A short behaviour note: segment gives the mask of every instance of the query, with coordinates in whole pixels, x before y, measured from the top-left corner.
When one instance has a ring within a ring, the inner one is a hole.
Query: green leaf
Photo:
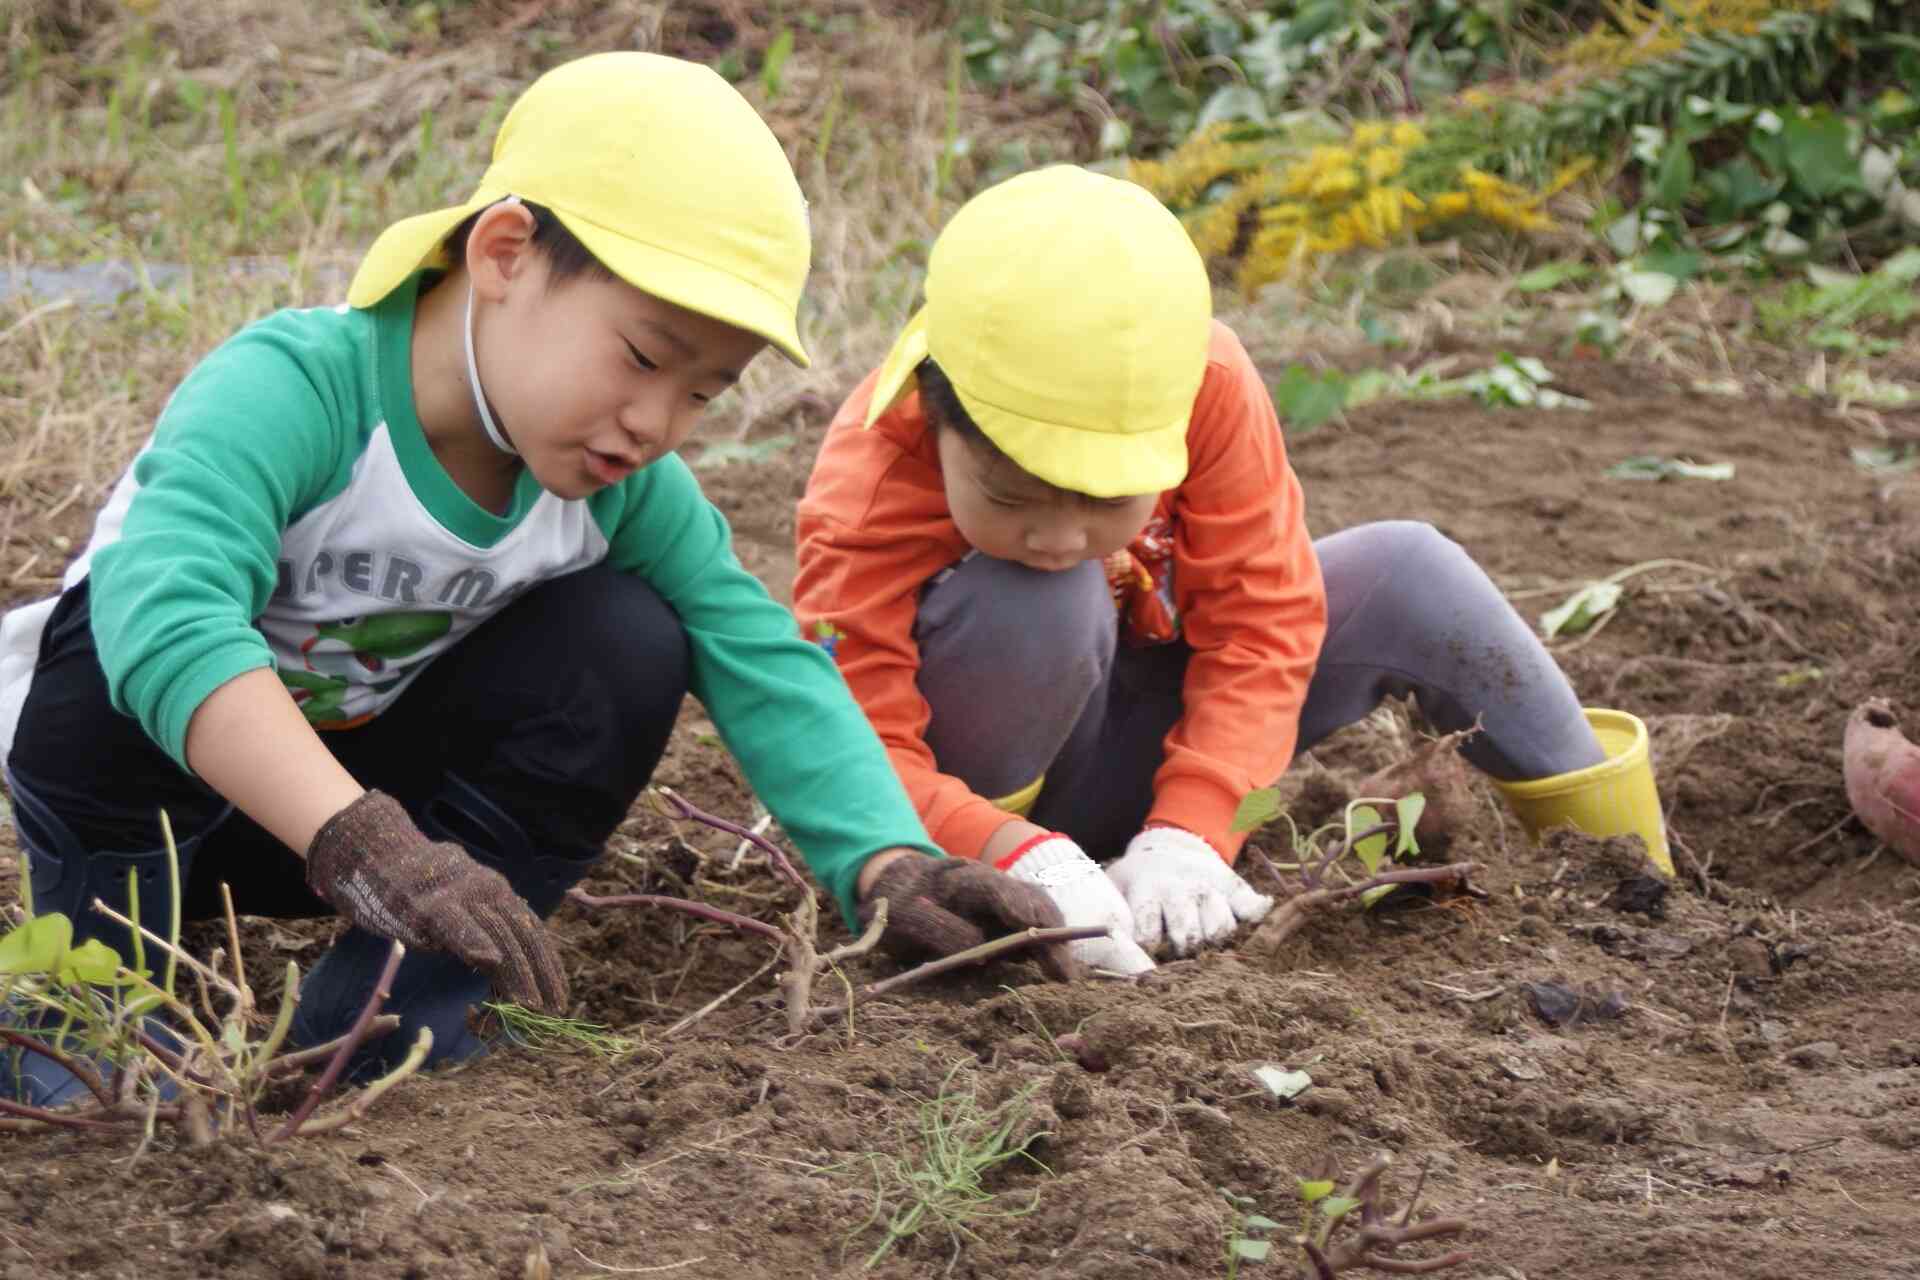
[[[1910,443],[1900,445],[1853,447],[1849,452],[1854,463],[1863,470],[1878,474],[1896,474],[1911,471],[1920,466],[1920,450]],[[0,967],[0,972],[5,972],[4,967]]]
[[[1621,288],[1634,302],[1657,308],[1665,305],[1675,293],[1680,282],[1676,277],[1661,271],[1627,269],[1619,272],[1618,281]]]
[[[0,974],[54,975],[68,952],[72,936],[72,926],[67,917],[57,912],[33,917],[0,938]]]
[[[1415,835],[1415,827],[1428,802],[1422,793],[1415,792],[1399,799],[1396,804],[1396,820],[1399,828],[1395,854],[1395,858],[1403,858],[1418,851],[1418,844]]]
[[[1312,1077],[1304,1071],[1290,1071],[1271,1065],[1263,1065],[1252,1068],[1252,1075],[1278,1099],[1286,1100],[1297,1096],[1313,1085]]]
[[[1348,17],[1345,0],[1310,0],[1300,6],[1294,19],[1287,23],[1283,43],[1289,46],[1305,45],[1330,30],[1344,18]]]
[[[1202,107],[1195,123],[1196,131],[1221,122],[1249,120],[1265,125],[1269,119],[1265,100],[1258,90],[1247,84],[1233,83],[1223,87],[1211,95]]]
[[[1310,1206],[1331,1195],[1336,1184],[1331,1180],[1316,1180],[1296,1179],[1302,1200]]]
[[[1364,337],[1370,343],[1389,348],[1405,347],[1406,343],[1392,322],[1381,317],[1373,315],[1367,315],[1361,318],[1359,326]],[[1368,373],[1380,373],[1376,369]],[[1356,375],[1356,380],[1360,377],[1365,375]]]
[[[762,88],[770,102],[779,95],[782,85],[782,69],[794,49],[794,31],[789,27],[781,30],[769,45],[765,53],[761,73]]]
[[[1514,369],[1536,384],[1543,384],[1553,381],[1553,376],[1549,368],[1541,361],[1534,357],[1516,357],[1503,352],[1499,359],[1502,364]]]
[[[1784,120],[1782,131],[1786,168],[1797,187],[1816,200],[1825,200],[1845,192],[1862,190],[1858,161],[1851,151],[1849,132],[1845,120],[1829,111],[1821,111],[1795,116]]]
[[[1779,224],[1768,227],[1761,240],[1761,249],[1772,256],[1785,258],[1802,256],[1811,250],[1810,242]]]
[[[1626,459],[1607,470],[1604,474],[1610,478],[1625,479],[1658,480],[1673,477],[1710,480],[1729,480],[1735,476],[1735,464],[1730,462],[1701,464],[1684,459],[1665,458],[1653,455],[1637,455]]]
[[[1702,184],[1707,193],[1706,216],[1710,222],[1730,222],[1743,218],[1777,198],[1784,184],[1783,180],[1769,177],[1760,171],[1747,156],[1741,155],[1705,175]]]
[[[1896,88],[1887,88],[1871,105],[1871,120],[1876,129],[1890,131],[1920,126],[1920,101],[1910,94]]]
[[[244,1030],[237,1021],[229,1021],[222,1030],[221,1041],[224,1047],[237,1056],[245,1050],[246,1042]]]
[[[1249,1214],[1242,1220],[1241,1227],[1245,1230],[1272,1230],[1281,1229],[1283,1224],[1259,1214]]]
[[[1252,1262],[1261,1262],[1267,1259],[1271,1250],[1270,1241],[1236,1238],[1231,1243],[1232,1252],[1241,1259]]]
[[[1548,263],[1522,274],[1513,281],[1513,286],[1517,291],[1525,293],[1544,292],[1570,282],[1585,279],[1593,274],[1594,268],[1587,264],[1571,261]]]
[[[1346,404],[1348,379],[1337,371],[1317,373],[1305,366],[1296,364],[1288,367],[1273,386],[1272,395],[1285,425],[1299,432],[1311,431],[1335,416]]]
[[[1682,282],[1695,278],[1706,264],[1706,256],[1696,250],[1676,247],[1660,247],[1649,251],[1641,256],[1637,265],[1642,269],[1671,276]]]
[[[1354,851],[1369,875],[1373,874],[1385,855],[1387,844],[1387,834],[1382,832],[1358,841],[1354,846]],[[1349,818],[1349,832],[1358,832],[1380,824],[1383,820],[1377,809],[1367,805],[1359,805],[1351,808]]]
[[[1230,829],[1235,833],[1255,830],[1269,821],[1282,810],[1277,786],[1257,790],[1248,794],[1236,809]]]
[[[1544,637],[1550,639],[1562,634],[1578,634],[1586,630],[1601,616],[1616,606],[1622,593],[1620,584],[1594,581],[1576,592],[1560,605],[1541,615],[1539,621]]]
[[[1382,369],[1366,369],[1356,373],[1349,379],[1345,407],[1355,408],[1382,398],[1402,389],[1404,380],[1392,372]]]
[[[1359,1207],[1360,1201],[1354,1197],[1337,1196],[1326,1198],[1320,1202],[1320,1212],[1336,1222],[1355,1209]]]
[[[1685,202],[1692,189],[1695,176],[1695,168],[1690,149],[1684,142],[1676,140],[1665,148],[1655,172],[1652,196],[1661,206],[1677,209]]]
[[[78,947],[67,951],[60,964],[60,976],[63,981],[76,981],[101,985],[118,985],[130,980],[120,977],[121,958],[113,949],[98,939],[89,939]]]
[[[1609,247],[1619,256],[1624,257],[1631,255],[1641,247],[1643,231],[1641,214],[1636,211],[1626,214],[1605,227],[1602,234]]]
[[[1388,884],[1376,886],[1363,891],[1358,897],[1364,909],[1371,909],[1380,901],[1406,887],[1398,884]]]

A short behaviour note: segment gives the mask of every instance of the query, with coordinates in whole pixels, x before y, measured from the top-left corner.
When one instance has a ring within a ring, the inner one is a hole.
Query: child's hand
[[[1133,838],[1124,855],[1107,870],[1129,905],[1137,943],[1150,952],[1164,941],[1176,956],[1189,955],[1203,943],[1224,942],[1240,923],[1260,920],[1273,906],[1273,898],[1259,893],[1238,876],[1202,837],[1176,827],[1148,827]]]
[[[1044,831],[1015,850],[1002,863],[1010,877],[1045,890],[1069,925],[1105,925],[1109,936],[1072,942],[1072,952],[1082,963],[1126,974],[1137,974],[1155,968],[1153,961],[1133,939],[1133,919],[1127,902],[1112,879],[1067,836]]]
[[[499,997],[532,1009],[565,1013],[569,989],[554,943],[540,920],[500,874],[479,864],[455,843],[429,841],[396,800],[380,791],[369,791],[329,820],[315,836],[307,854],[308,885],[356,924],[412,948],[450,953],[490,977]]]
[[[863,927],[870,921],[879,898],[889,902],[887,923],[880,942],[895,958],[910,962],[949,956],[995,937],[1033,927],[1058,927],[1066,923],[1048,895],[1006,874],[971,860],[938,858],[916,851],[905,851],[884,865],[863,895],[857,912]],[[1077,976],[1077,967],[1064,944],[1041,947],[1038,958],[1052,976],[1067,981]]]

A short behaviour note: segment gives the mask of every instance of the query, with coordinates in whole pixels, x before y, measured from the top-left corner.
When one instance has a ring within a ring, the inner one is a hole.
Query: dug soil
[[[1029,1152],[988,1174],[980,1213],[952,1231],[930,1215],[877,1259],[874,1276],[1145,1278],[1225,1275],[1234,1206],[1296,1224],[1296,1177],[1393,1155],[1388,1198],[1401,1202],[1424,1170],[1420,1212],[1464,1218],[1471,1261],[1446,1274],[1489,1279],[1920,1277],[1920,876],[1850,820],[1839,768],[1844,719],[1869,694],[1920,710],[1918,479],[1863,473],[1848,458],[1874,427],[1808,401],[1701,393],[1654,369],[1553,355],[1562,386],[1595,407],[1547,413],[1446,403],[1377,404],[1290,442],[1316,534],[1388,517],[1429,521],[1467,547],[1531,617],[1591,580],[1632,568],[1619,611],[1556,650],[1585,702],[1634,710],[1650,724],[1681,876],[1664,897],[1614,892],[1634,871],[1635,848],[1560,836],[1534,848],[1491,796],[1448,856],[1481,860],[1484,892],[1383,912],[1330,910],[1269,956],[1242,946],[1163,966],[1144,980],[1048,984],[1025,962],[972,972],[881,997],[797,1044],[784,1039],[767,944],[679,914],[562,910],[557,918],[580,1013],[632,1040],[620,1057],[510,1047],[467,1067],[408,1082],[346,1132],[265,1150],[244,1139],[195,1150],[164,1136],[134,1162],[131,1142],[76,1133],[0,1134],[0,1277],[213,1277],[835,1276],[860,1274],[913,1203],[905,1191],[930,1160],[932,1099],[1000,1106]],[[793,896],[732,839],[635,810],[590,888],[686,894],[774,920]],[[782,592],[791,583],[791,511],[821,426],[785,455],[704,470],[751,566]],[[1409,746],[1419,725],[1391,712],[1348,730],[1296,767],[1303,814]],[[756,815],[736,768],[692,704],[658,780],[738,822]],[[324,926],[247,923],[247,947],[263,983],[290,958],[308,966],[329,936]],[[1644,453],[1736,464],[1726,481],[1608,479],[1608,467]],[[1253,1073],[1265,1065],[1309,1074],[1312,1087],[1281,1101]],[[1294,1274],[1285,1242],[1243,1274]],[[740,992],[680,1035],[666,1029],[743,982]],[[1268,892],[1295,890],[1250,860],[1241,865]],[[849,964],[854,983],[891,971],[882,959]]]

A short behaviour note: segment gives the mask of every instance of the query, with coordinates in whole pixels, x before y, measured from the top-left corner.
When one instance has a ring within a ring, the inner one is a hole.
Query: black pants
[[[468,783],[514,820],[543,854],[590,859],[624,817],[659,761],[688,687],[688,641],[679,619],[653,589],[639,578],[598,566],[554,580],[527,593],[429,666],[385,712],[359,728],[320,735],[337,759],[362,785],[390,792],[416,813],[450,773]],[[91,629],[87,582],[65,593],[50,620],[9,763],[20,784],[61,818],[84,851],[140,852],[163,846],[157,814],[166,809],[177,841],[203,835],[183,890],[182,917],[199,920],[220,914],[219,883],[228,883],[239,912],[275,916],[327,915],[333,910],[307,889],[301,859],[243,814],[228,811],[224,798],[173,762],[132,718],[112,709]]]

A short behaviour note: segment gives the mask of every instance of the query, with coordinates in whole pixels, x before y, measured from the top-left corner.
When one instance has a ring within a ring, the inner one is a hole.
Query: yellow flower
[[[1314,178],[1307,192],[1316,199],[1331,199],[1353,191],[1359,186],[1359,179],[1352,170],[1338,170],[1324,173]]]
[[[1234,172],[1239,164],[1239,149],[1224,140],[1225,125],[1215,125],[1192,136],[1161,161],[1131,160],[1128,166],[1127,177],[1152,192],[1164,203],[1175,205],[1189,203],[1215,181]]]
[[[1404,166],[1404,153],[1398,148],[1389,146],[1376,149],[1368,153],[1366,158],[1368,178],[1371,183],[1378,184],[1401,171]]]
[[[1237,237],[1238,225],[1237,219],[1224,201],[1208,208],[1186,222],[1186,228],[1196,250],[1204,260],[1210,260],[1230,252]]]
[[[1354,147],[1364,149],[1376,146],[1386,139],[1388,132],[1387,125],[1375,122],[1368,122],[1356,126],[1353,130],[1351,140]]]
[[[1306,246],[1299,232],[1290,227],[1274,227],[1263,231],[1255,237],[1240,267],[1236,281],[1247,296],[1251,296],[1263,285],[1283,277],[1297,270],[1307,255]]]
[[[1444,192],[1433,197],[1427,206],[1437,220],[1455,217],[1465,214],[1472,208],[1472,199],[1468,194],[1461,192]]]
[[[1231,252],[1239,238],[1241,224],[1245,211],[1256,204],[1260,194],[1258,188],[1249,182],[1237,186],[1216,203],[1191,216],[1187,221],[1189,235],[1204,260]]]
[[[1296,227],[1308,221],[1308,210],[1303,206],[1296,203],[1278,203],[1262,211],[1262,223],[1269,226],[1285,226]]]
[[[1307,162],[1308,166],[1315,175],[1351,167],[1356,158],[1355,152],[1349,148],[1340,146],[1321,145],[1313,147]]]
[[[1296,199],[1307,195],[1316,176],[1316,172],[1311,164],[1302,162],[1291,165],[1282,174],[1273,187],[1274,196],[1281,199]]]
[[[1560,192],[1591,170],[1595,164],[1595,159],[1590,156],[1583,156],[1560,168],[1542,195],[1542,199]]]
[[[1416,148],[1426,141],[1426,135],[1418,126],[1410,122],[1402,121],[1393,126],[1391,139],[1394,146],[1404,149]]]
[[[1468,190],[1476,195],[1500,191],[1505,185],[1500,179],[1493,175],[1477,169],[1470,165],[1462,165],[1460,172],[1461,180]]]
[[[1406,193],[1389,188],[1378,188],[1368,193],[1366,208],[1373,226],[1382,237],[1394,235],[1401,230],[1406,210],[1400,197]]]

